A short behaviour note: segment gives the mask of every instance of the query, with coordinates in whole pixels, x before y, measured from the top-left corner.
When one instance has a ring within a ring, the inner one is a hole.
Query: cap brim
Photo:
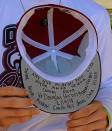
[[[101,69],[100,58],[98,52],[97,52],[95,56],[87,68],[80,76],[75,79],[74,80],[63,83],[57,83],[50,81],[47,80],[43,78],[32,70],[30,66],[23,60],[25,59],[21,59],[21,71],[24,88],[29,91],[29,97],[33,99],[35,102],[35,104],[34,105],[40,109],[40,110],[51,113],[68,113],[76,111],[91,103],[93,101],[97,94],[100,87],[101,75]]]

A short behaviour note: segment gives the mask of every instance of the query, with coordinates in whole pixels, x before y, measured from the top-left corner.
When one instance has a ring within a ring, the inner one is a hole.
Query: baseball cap
[[[53,113],[68,113],[76,111],[91,103],[94,99],[98,92],[100,86],[101,76],[100,58],[97,50],[98,44],[98,39],[96,30],[90,19],[80,12],[70,8],[58,5],[53,5],[49,4],[47,5],[43,5],[34,7],[29,10],[23,15],[18,24],[16,35],[16,40],[17,44],[21,57],[21,72],[24,88],[29,91],[29,97],[35,101],[35,106],[42,110],[46,112]]]

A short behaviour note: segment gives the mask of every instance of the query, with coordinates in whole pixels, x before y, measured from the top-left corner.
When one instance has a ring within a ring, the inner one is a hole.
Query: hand
[[[97,101],[93,101],[91,104],[83,108],[76,112],[70,114],[69,117],[72,120],[69,120],[66,124],[68,128],[67,131],[106,131],[107,123],[108,123],[107,120],[107,115],[103,108],[103,106],[101,102]]]
[[[4,87],[0,88],[0,126],[4,127],[8,127],[12,125],[13,124],[22,123],[27,121],[32,118],[32,114],[33,115],[39,114],[39,110],[36,108],[22,108],[25,107],[31,106],[35,103],[30,99],[28,97],[27,99],[28,93],[25,89],[21,88],[13,87],[7,86],[9,87]]]

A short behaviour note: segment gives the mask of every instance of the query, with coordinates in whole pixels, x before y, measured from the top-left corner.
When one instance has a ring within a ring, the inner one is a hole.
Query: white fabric
[[[69,0],[71,1],[66,0],[62,0],[61,5],[63,5],[68,7],[73,8],[84,13],[85,15],[91,19],[97,30],[99,39],[98,51],[99,51],[101,59],[102,71],[101,89],[99,91],[98,95],[95,99],[102,101],[104,105],[108,110],[112,119],[112,67],[112,36],[110,28],[110,20],[108,15],[105,9],[102,7],[98,5],[91,0],[81,0]],[[68,115],[58,115],[45,113],[41,112],[41,114],[32,118],[32,119],[25,123],[21,124],[14,125],[9,128],[8,131],[67,131],[66,125],[65,124],[68,120]],[[0,0],[0,50],[0,54],[1,52],[0,59],[0,72],[1,74],[4,70],[4,69],[2,65],[2,59],[3,53],[5,49],[2,44],[2,38],[3,30],[6,25],[12,24],[16,24],[19,20],[21,16],[24,12],[21,5],[20,4],[19,0]],[[33,6],[43,4],[49,4],[47,3],[55,4],[59,4],[59,0],[23,0],[23,4],[25,5],[25,9],[27,10]],[[112,121],[110,126],[107,130],[109,131],[110,128],[112,128]]]
[[[48,26],[49,34],[48,32],[49,36],[49,42],[50,46],[54,46],[54,35],[53,22],[53,15],[54,9],[50,9],[48,12],[48,17],[47,15],[48,21]]]

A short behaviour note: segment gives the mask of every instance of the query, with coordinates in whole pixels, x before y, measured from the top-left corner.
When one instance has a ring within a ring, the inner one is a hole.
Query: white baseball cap
[[[49,5],[43,5],[34,7],[29,10],[23,15],[18,24],[16,35],[16,40],[19,51],[22,58],[21,61],[21,71],[23,82],[24,87],[28,90],[31,95],[28,96],[35,100],[35,105],[42,110],[47,112],[54,113],[67,113],[75,111],[91,103],[94,99],[98,91],[100,86],[101,74],[100,63],[100,59],[99,55],[97,51],[98,43],[98,39],[95,27],[89,19],[83,14],[73,9],[68,8],[63,6],[55,5],[47,4]]]

